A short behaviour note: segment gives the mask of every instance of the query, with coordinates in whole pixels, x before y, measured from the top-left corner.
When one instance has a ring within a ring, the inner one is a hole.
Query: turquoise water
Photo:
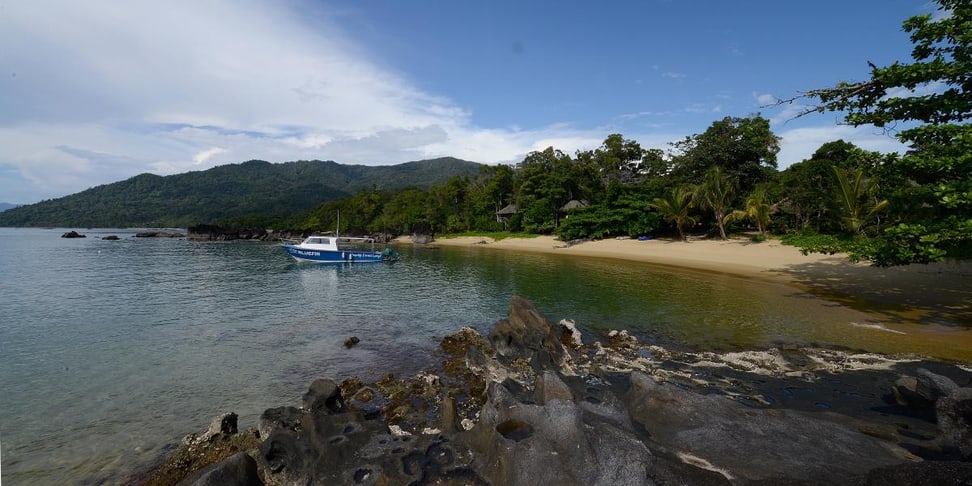
[[[378,377],[390,372],[408,374],[438,362],[437,338],[466,324],[485,330],[504,315],[513,293],[527,297],[552,319],[571,318],[590,335],[625,327],[655,342],[719,350],[742,349],[786,342],[835,344],[889,352],[907,344],[907,338],[851,324],[869,317],[783,285],[725,275],[675,271],[643,264],[468,248],[401,247],[402,261],[394,264],[328,265],[295,263],[274,244],[254,242],[195,242],[179,239],[139,239],[122,230],[86,230],[86,239],[61,239],[62,229],[0,229],[0,434],[2,480],[15,484],[118,482],[128,472],[151,463],[185,434],[203,430],[214,415],[231,410],[240,414],[242,427],[254,426],[260,413],[269,407],[295,403],[313,378]],[[343,341],[354,334],[362,343],[349,351]],[[109,233],[122,237],[119,242],[99,239]]]

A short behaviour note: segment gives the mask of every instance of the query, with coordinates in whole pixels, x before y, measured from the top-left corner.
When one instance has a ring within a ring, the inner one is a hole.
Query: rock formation
[[[268,409],[259,419],[259,446],[192,474],[186,484],[552,484],[565,485],[748,484],[967,484],[972,480],[972,462],[922,460],[939,446],[957,449],[968,460],[970,390],[941,375],[923,371],[896,395],[933,401],[941,431],[925,419],[898,416],[890,421],[880,417],[898,410],[863,408],[860,413],[847,415],[832,411],[869,393],[850,386],[861,372],[861,384],[886,378],[888,391],[897,376],[893,368],[903,362],[878,356],[823,350],[778,349],[745,353],[678,352],[643,344],[626,332],[613,333],[605,344],[584,345],[573,326],[552,323],[525,299],[513,297],[508,318],[500,320],[486,338],[468,327],[441,340],[446,359],[440,371],[398,380],[392,375],[370,384],[351,377],[340,383],[322,378],[311,384],[300,405]],[[205,440],[189,441],[201,448],[229,433],[225,418],[215,419]],[[830,387],[827,399],[796,401],[795,395],[815,393],[816,388]],[[873,402],[901,408],[876,396],[867,396]]]

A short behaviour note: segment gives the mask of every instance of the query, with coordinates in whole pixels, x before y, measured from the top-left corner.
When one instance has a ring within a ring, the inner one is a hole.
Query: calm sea
[[[0,229],[0,475],[8,484],[43,484],[120,481],[128,473],[155,461],[185,434],[204,430],[212,417],[227,410],[239,413],[242,427],[254,426],[260,413],[267,408],[296,403],[312,379],[412,373],[438,362],[437,338],[468,324],[484,331],[504,315],[512,294],[527,296],[551,319],[571,318],[590,335],[621,327],[634,330],[641,338],[664,344],[719,350],[735,350],[789,342],[837,345],[882,352],[917,352],[940,357],[955,357],[946,340],[914,339],[909,322],[885,327],[867,314],[816,298],[785,285],[727,275],[677,271],[635,263],[467,248],[400,247],[403,260],[394,264],[323,265],[295,263],[274,244],[254,242],[193,242],[181,239],[141,239],[128,230],[85,230],[85,239],[61,239],[64,229]],[[362,342],[349,351],[342,342],[354,334]],[[107,235],[119,235],[120,241],[102,240]]]

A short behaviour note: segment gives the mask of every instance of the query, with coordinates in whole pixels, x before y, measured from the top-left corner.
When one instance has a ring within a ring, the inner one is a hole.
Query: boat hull
[[[319,262],[326,263],[357,262],[380,262],[384,260],[382,252],[351,250],[333,250],[313,249],[303,248],[298,245],[285,245],[281,245],[288,254],[299,261]]]

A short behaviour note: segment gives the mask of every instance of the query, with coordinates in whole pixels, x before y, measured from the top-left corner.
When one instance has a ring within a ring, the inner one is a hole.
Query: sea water
[[[916,352],[945,357],[968,351],[949,349],[949,339],[916,340],[917,325],[897,324],[894,333],[881,331],[873,316],[802,292],[786,285],[722,274],[680,271],[645,264],[471,248],[399,247],[403,260],[392,264],[313,264],[294,262],[275,244],[259,242],[194,242],[183,239],[137,238],[128,230],[82,230],[86,239],[60,239],[65,229],[0,229],[0,472],[9,484],[114,483],[157,461],[186,434],[204,430],[213,416],[230,411],[240,414],[241,427],[252,427],[265,408],[297,404],[310,381],[323,377],[339,380],[354,375],[370,380],[392,373],[402,376],[435,366],[442,358],[437,349],[438,338],[468,324],[484,332],[507,313],[510,296],[522,294],[553,320],[572,318],[590,339],[612,329],[629,329],[643,339],[662,344],[724,351],[768,346],[783,342],[846,346],[880,352]],[[362,341],[350,350],[342,345],[350,335]],[[116,234],[119,241],[101,239]]]

